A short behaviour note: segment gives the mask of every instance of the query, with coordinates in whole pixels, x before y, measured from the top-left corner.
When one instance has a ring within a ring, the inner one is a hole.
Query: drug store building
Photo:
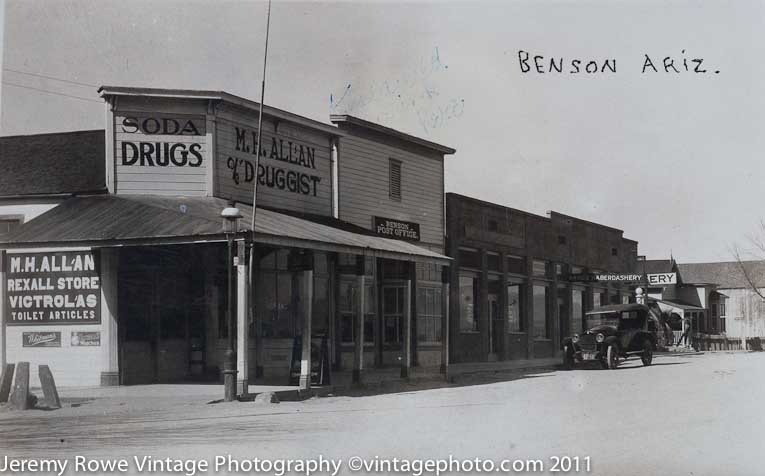
[[[569,276],[587,273],[634,273],[637,259],[637,242],[624,238],[621,230],[554,212],[545,217],[460,195],[447,193],[447,250],[454,261],[451,267],[450,326],[450,361],[456,363],[540,358],[557,356],[562,337],[582,331],[584,313],[600,305],[631,302],[632,290],[627,284],[615,282],[574,282]]]
[[[361,379],[368,369],[394,367],[405,377],[413,366],[445,368],[447,308],[443,268],[451,262],[444,252],[444,158],[455,150],[350,116],[331,116],[332,126],[265,105],[261,145],[256,144],[259,104],[224,92],[112,87],[99,89],[105,102],[104,193],[71,194],[0,238],[3,301],[0,352],[3,361],[48,364],[62,387],[219,380],[230,333],[235,337],[239,390],[257,378],[276,382],[327,383],[333,372],[346,371]],[[235,205],[243,215],[225,234],[222,209]],[[234,240],[234,282],[229,287],[227,239]],[[235,327],[228,326],[229,289],[236,303]],[[65,160],[76,161],[77,157],[50,156],[50,174]],[[256,214],[252,209],[254,182],[258,184]]]

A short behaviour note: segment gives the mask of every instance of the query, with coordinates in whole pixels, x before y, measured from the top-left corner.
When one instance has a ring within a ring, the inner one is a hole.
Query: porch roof
[[[173,197],[149,195],[97,195],[71,198],[36,218],[20,226],[11,234],[0,241],[0,249],[71,247],[79,246],[106,247],[173,244],[225,241],[220,213],[228,205],[225,199],[210,197]],[[254,236],[255,242],[275,246],[294,247],[354,254],[409,261],[420,261],[448,265],[452,259],[412,243],[375,236],[371,231],[331,217],[316,217],[288,212],[258,208]],[[246,237],[250,229],[252,206],[238,204],[243,216],[240,222],[238,240]]]

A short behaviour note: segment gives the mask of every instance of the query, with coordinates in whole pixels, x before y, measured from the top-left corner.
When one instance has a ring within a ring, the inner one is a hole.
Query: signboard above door
[[[412,241],[420,241],[420,225],[417,223],[376,216],[374,218],[374,232],[382,236],[401,240]]]

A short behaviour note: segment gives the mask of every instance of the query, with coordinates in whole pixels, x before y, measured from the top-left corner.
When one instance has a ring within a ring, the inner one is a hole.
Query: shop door
[[[499,311],[499,302],[498,295],[494,294],[488,294],[487,308],[489,312],[489,343],[490,345],[488,359],[490,361],[497,361],[502,348],[502,343],[501,322],[502,317]]]
[[[157,381],[157,369],[156,312],[156,289],[150,273],[125,273],[120,276],[119,295],[118,299],[120,322],[120,362],[121,384],[125,385],[153,383]]]
[[[382,331],[383,343],[382,361],[383,365],[400,365],[399,358],[403,358],[402,352],[405,290],[405,285],[384,285],[382,289],[383,299]]]

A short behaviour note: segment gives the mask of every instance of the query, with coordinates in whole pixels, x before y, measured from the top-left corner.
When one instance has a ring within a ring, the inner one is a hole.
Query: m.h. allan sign
[[[9,254],[6,261],[7,285],[6,300],[9,312],[6,325],[73,324],[98,324],[101,320],[101,286],[98,265],[98,253],[91,251],[27,253]]]

